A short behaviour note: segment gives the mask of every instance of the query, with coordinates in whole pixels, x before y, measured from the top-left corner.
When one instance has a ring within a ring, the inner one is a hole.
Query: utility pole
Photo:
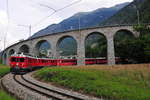
[[[31,37],[31,32],[32,26],[30,25],[17,25],[20,26],[25,27],[29,29],[29,37]]]
[[[8,23],[5,35],[4,36],[4,50],[6,48],[7,36],[9,28],[9,20],[10,22],[9,18],[10,20],[9,11],[9,0],[6,0],[6,4],[7,10],[6,9],[7,15]]]
[[[80,16],[79,14],[78,18],[79,30],[80,33],[80,26],[81,28],[80,21],[81,20]]]
[[[136,10],[137,20],[139,26],[140,24],[140,12],[137,6],[138,5],[134,5],[134,7]]]
[[[0,49],[0,53],[1,51],[3,49]],[[0,41],[1,42],[1,39]],[[0,43],[0,44],[1,44],[2,43]]]
[[[138,25],[140,25],[140,14],[138,9],[137,8],[137,13],[138,21]]]
[[[31,37],[31,25],[29,25],[29,37]]]
[[[4,50],[6,48],[6,44],[7,32],[4,37]]]

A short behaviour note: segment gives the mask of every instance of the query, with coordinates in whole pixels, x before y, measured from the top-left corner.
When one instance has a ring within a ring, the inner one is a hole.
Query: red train
[[[28,56],[21,54],[16,54],[11,56],[9,62],[10,60],[10,68],[11,66],[10,71],[13,72],[24,72],[32,70],[36,68],[39,68],[45,66],[62,66],[77,65],[77,59],[55,59],[43,58],[39,58]],[[85,59],[85,63],[86,65],[99,64],[107,64],[107,62],[106,58],[97,58],[99,59],[93,58],[87,58],[89,59]],[[119,58],[118,60],[116,59],[117,62],[119,62]]]

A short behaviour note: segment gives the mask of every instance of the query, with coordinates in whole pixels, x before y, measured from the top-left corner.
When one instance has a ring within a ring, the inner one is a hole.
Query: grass
[[[2,90],[0,90],[0,100],[16,100],[16,99],[12,97]]]
[[[0,78],[4,76],[5,75],[10,72],[10,68],[8,66],[1,64],[0,65]]]
[[[99,97],[104,97],[109,99],[118,100],[150,100],[150,64],[144,64],[142,65],[128,65],[108,66],[81,66],[75,67],[77,66],[71,67],[62,67],[44,68],[36,72],[34,76],[40,80],[55,83],[53,84],[64,86],[62,87],[73,89],[73,90],[92,95]]]
[[[17,100],[6,93],[6,92],[1,89],[0,90],[0,100]],[[10,71],[8,66],[0,64],[0,78],[1,78],[8,73],[10,72],[8,71]]]

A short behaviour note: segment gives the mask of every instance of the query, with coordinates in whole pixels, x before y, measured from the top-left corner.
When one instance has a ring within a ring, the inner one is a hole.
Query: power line
[[[7,14],[8,22],[9,24],[9,4],[8,0],[6,0],[6,5],[7,9],[6,7]]]
[[[34,27],[38,25],[40,23],[45,20],[49,17],[53,15],[53,14],[57,12],[54,12],[49,15],[43,18],[35,24],[31,25]]]
[[[29,29],[29,37],[31,37],[31,30],[32,26],[30,25],[25,25],[19,24],[16,26],[20,26],[25,27]]]
[[[40,6],[43,6],[52,10],[55,12],[57,11],[57,10],[47,5],[39,3]]]
[[[56,10],[56,9],[53,8],[47,5],[41,4],[40,5],[48,8],[53,10],[54,12],[40,20],[40,21],[33,25],[34,26],[38,25],[40,23],[45,20],[49,17],[55,14],[55,13],[60,11],[66,8],[70,7],[75,4],[81,2],[83,0],[79,0],[77,1],[76,1],[72,3],[61,8]]]
[[[57,11],[60,11],[73,5],[82,1],[83,0],[79,0],[77,1],[76,1],[68,5],[63,7],[63,8],[58,9]]]

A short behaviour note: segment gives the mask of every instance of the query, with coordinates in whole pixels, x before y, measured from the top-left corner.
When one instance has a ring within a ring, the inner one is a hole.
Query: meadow
[[[103,97],[112,100],[150,100],[150,64],[136,64],[134,65],[120,65],[110,66],[104,65],[84,66],[78,66],[58,67],[48,67],[37,71],[33,76],[39,80],[44,81],[51,84],[76,91],[86,94],[91,95],[98,97]]]
[[[8,94],[2,89],[0,89],[0,100],[17,100]],[[0,64],[0,78],[1,78],[8,73],[9,73],[10,69],[8,66]]]

